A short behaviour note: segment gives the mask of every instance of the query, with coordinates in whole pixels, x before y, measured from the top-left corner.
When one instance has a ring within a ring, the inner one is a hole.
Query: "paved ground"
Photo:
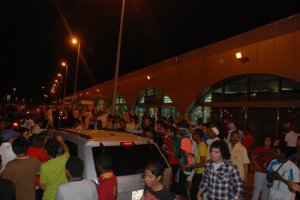
[[[250,200],[252,199],[253,185],[254,176],[254,172],[250,171],[248,175],[249,175],[248,178],[248,186],[244,191],[244,199],[246,200]]]

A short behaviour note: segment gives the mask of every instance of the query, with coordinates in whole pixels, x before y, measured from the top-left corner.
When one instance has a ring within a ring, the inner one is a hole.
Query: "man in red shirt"
[[[98,176],[99,184],[99,185],[97,189],[98,190],[98,194],[99,200],[116,200],[117,198],[117,179],[113,172],[111,168],[112,166],[112,159],[110,155],[106,154],[102,154],[101,156],[100,154],[97,160],[97,168],[100,173],[99,178]]]

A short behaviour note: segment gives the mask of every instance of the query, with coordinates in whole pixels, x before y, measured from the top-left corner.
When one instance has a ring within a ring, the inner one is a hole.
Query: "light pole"
[[[66,91],[67,78],[68,70],[68,64],[66,62],[62,62],[61,65],[63,67],[65,67],[65,76],[64,87],[63,100],[64,102]]]
[[[59,94],[58,92],[59,98],[58,97],[59,101],[58,99],[58,105],[60,103],[61,95],[62,79],[62,74],[58,73],[57,76],[60,77],[59,86]]]
[[[15,102],[15,98],[16,88],[13,88],[13,99],[12,97],[13,101],[14,102]]]
[[[72,39],[72,44],[77,45],[77,58],[76,67],[75,76],[74,91],[74,96],[75,96],[77,89],[77,83],[78,73],[78,69],[80,54],[80,42],[75,38]]]
[[[121,15],[119,31],[118,42],[117,52],[116,59],[115,73],[114,82],[113,94],[112,107],[112,114],[115,115],[116,99],[117,88],[118,80],[119,69],[120,59],[121,48],[122,40],[123,26],[124,18],[125,6],[126,0],[123,0],[122,2],[122,6]]]

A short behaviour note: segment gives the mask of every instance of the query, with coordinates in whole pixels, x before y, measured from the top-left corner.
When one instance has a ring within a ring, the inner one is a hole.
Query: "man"
[[[40,170],[40,161],[35,158],[32,158],[27,155],[27,152],[29,145],[26,139],[21,137],[14,140],[12,144],[12,148],[17,157],[15,160],[9,162],[4,169],[2,176],[2,178],[10,180],[15,184],[16,190],[16,200],[31,200],[35,199],[35,190],[36,176]]]
[[[193,138],[197,144],[197,151],[195,157],[195,164],[187,166],[187,167],[191,168],[195,168],[195,173],[192,180],[192,184],[190,192],[190,199],[193,200],[197,198],[197,194],[199,189],[199,185],[201,182],[204,170],[205,170],[204,166],[205,166],[207,158],[207,148],[205,142],[203,142],[203,133],[201,129],[195,129],[194,131]]]
[[[229,147],[231,156],[230,159],[233,163],[235,163],[237,167],[242,180],[243,181],[245,186],[247,185],[248,178],[248,166],[250,162],[246,148],[240,143],[240,135],[238,131],[232,131],[231,134]]]
[[[295,193],[289,189],[288,185],[288,181],[292,181],[298,183],[300,182],[300,174],[299,169],[292,161],[288,160],[289,155],[289,151],[287,147],[282,145],[276,147],[276,159],[272,160],[268,168],[269,175],[267,175],[268,182],[271,183],[270,186],[269,199],[274,200],[284,200],[282,199],[290,200],[294,200],[295,198]]]
[[[289,157],[289,161],[290,160],[295,163],[298,168],[300,169],[300,136],[298,136],[296,144],[297,151],[291,156]],[[300,194],[298,191],[296,194],[296,199],[300,199]]]
[[[59,186],[56,195],[56,200],[70,200],[68,199],[77,200],[98,200],[98,196],[96,188],[96,186],[92,181],[85,179],[83,179],[83,174],[84,164],[82,160],[80,158],[76,157],[70,157],[67,162],[66,165],[66,173],[69,183],[66,183]]]
[[[212,143],[210,147],[210,155],[211,159],[207,161],[200,186],[199,187],[199,191],[197,195],[197,200],[202,200],[202,196],[204,191],[208,191],[207,196],[208,199],[228,200],[238,200],[243,199],[242,194],[243,193],[242,182],[239,173],[235,164],[229,161],[230,155],[229,149],[226,143],[222,140],[219,140]]]
[[[43,190],[44,188],[43,200],[51,200],[55,199],[58,186],[64,183],[67,183],[67,179],[65,173],[65,165],[69,157],[69,151],[61,136],[57,136],[56,139],[49,139],[45,145],[45,149],[48,155],[49,155],[49,159],[47,162],[43,163],[41,167],[40,180],[40,186]],[[60,146],[62,146],[64,151],[64,155],[60,155],[59,152]]]
[[[208,147],[207,148],[208,152],[207,150],[208,154],[208,159],[210,159],[210,152],[209,154],[210,149],[210,145],[215,141],[220,140],[218,136],[219,134],[219,130],[215,127],[211,127],[213,128],[210,128],[207,132],[209,138],[206,142]]]
[[[8,162],[15,159],[16,157],[16,156],[12,149],[12,143],[15,137],[18,133],[10,129],[5,129],[1,132],[2,142],[2,143],[0,147],[0,154],[2,157],[2,168],[0,168],[0,172],[2,172],[3,171],[5,167]]]
[[[14,183],[12,181],[1,178],[0,179],[0,199],[11,200],[15,200],[16,198],[16,191]],[[2,166],[2,159],[0,154],[0,169]],[[1,177],[1,172],[0,175]]]
[[[113,172],[112,169],[112,159],[110,155],[108,154],[102,154],[98,156],[97,161],[97,170],[98,170],[100,174],[98,178],[99,180],[99,184],[97,190],[98,192],[98,196],[100,200],[115,200],[117,199],[118,189],[117,182],[117,178]]]
[[[293,123],[289,122],[288,122],[284,124],[284,128],[286,132],[285,139],[286,145],[288,148],[290,152],[291,153],[295,153],[296,149],[296,142],[299,135],[299,134],[294,131],[294,127],[295,128]]]

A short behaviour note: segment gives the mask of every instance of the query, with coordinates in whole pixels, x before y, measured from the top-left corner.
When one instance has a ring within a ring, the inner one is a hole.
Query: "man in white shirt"
[[[82,160],[80,158],[76,157],[70,157],[66,163],[66,174],[69,181],[68,183],[63,184],[58,187],[56,195],[56,200],[68,200],[72,199],[73,200],[98,200],[98,195],[95,183],[82,177],[84,165]]]
[[[1,132],[2,142],[3,140],[3,142],[0,147],[0,154],[2,158],[2,164],[1,172],[2,172],[8,162],[15,159],[16,157],[16,156],[12,149],[12,143],[14,138],[18,133],[14,131],[9,129],[6,129]]]
[[[268,182],[273,183],[270,186],[269,199],[274,200],[295,200],[295,193],[289,189],[288,184],[289,181],[292,181],[298,183],[300,182],[300,174],[299,169],[292,161],[288,160],[289,155],[289,151],[287,147],[285,146],[279,146],[277,147],[276,148],[276,159],[273,160],[270,164],[268,168],[269,175],[267,176]]]
[[[288,122],[284,124],[284,126],[288,132],[286,133],[285,138],[286,143],[287,141],[287,146],[290,147],[291,147],[295,148],[296,146],[297,139],[299,135],[299,134],[294,131],[294,125],[290,122]]]

